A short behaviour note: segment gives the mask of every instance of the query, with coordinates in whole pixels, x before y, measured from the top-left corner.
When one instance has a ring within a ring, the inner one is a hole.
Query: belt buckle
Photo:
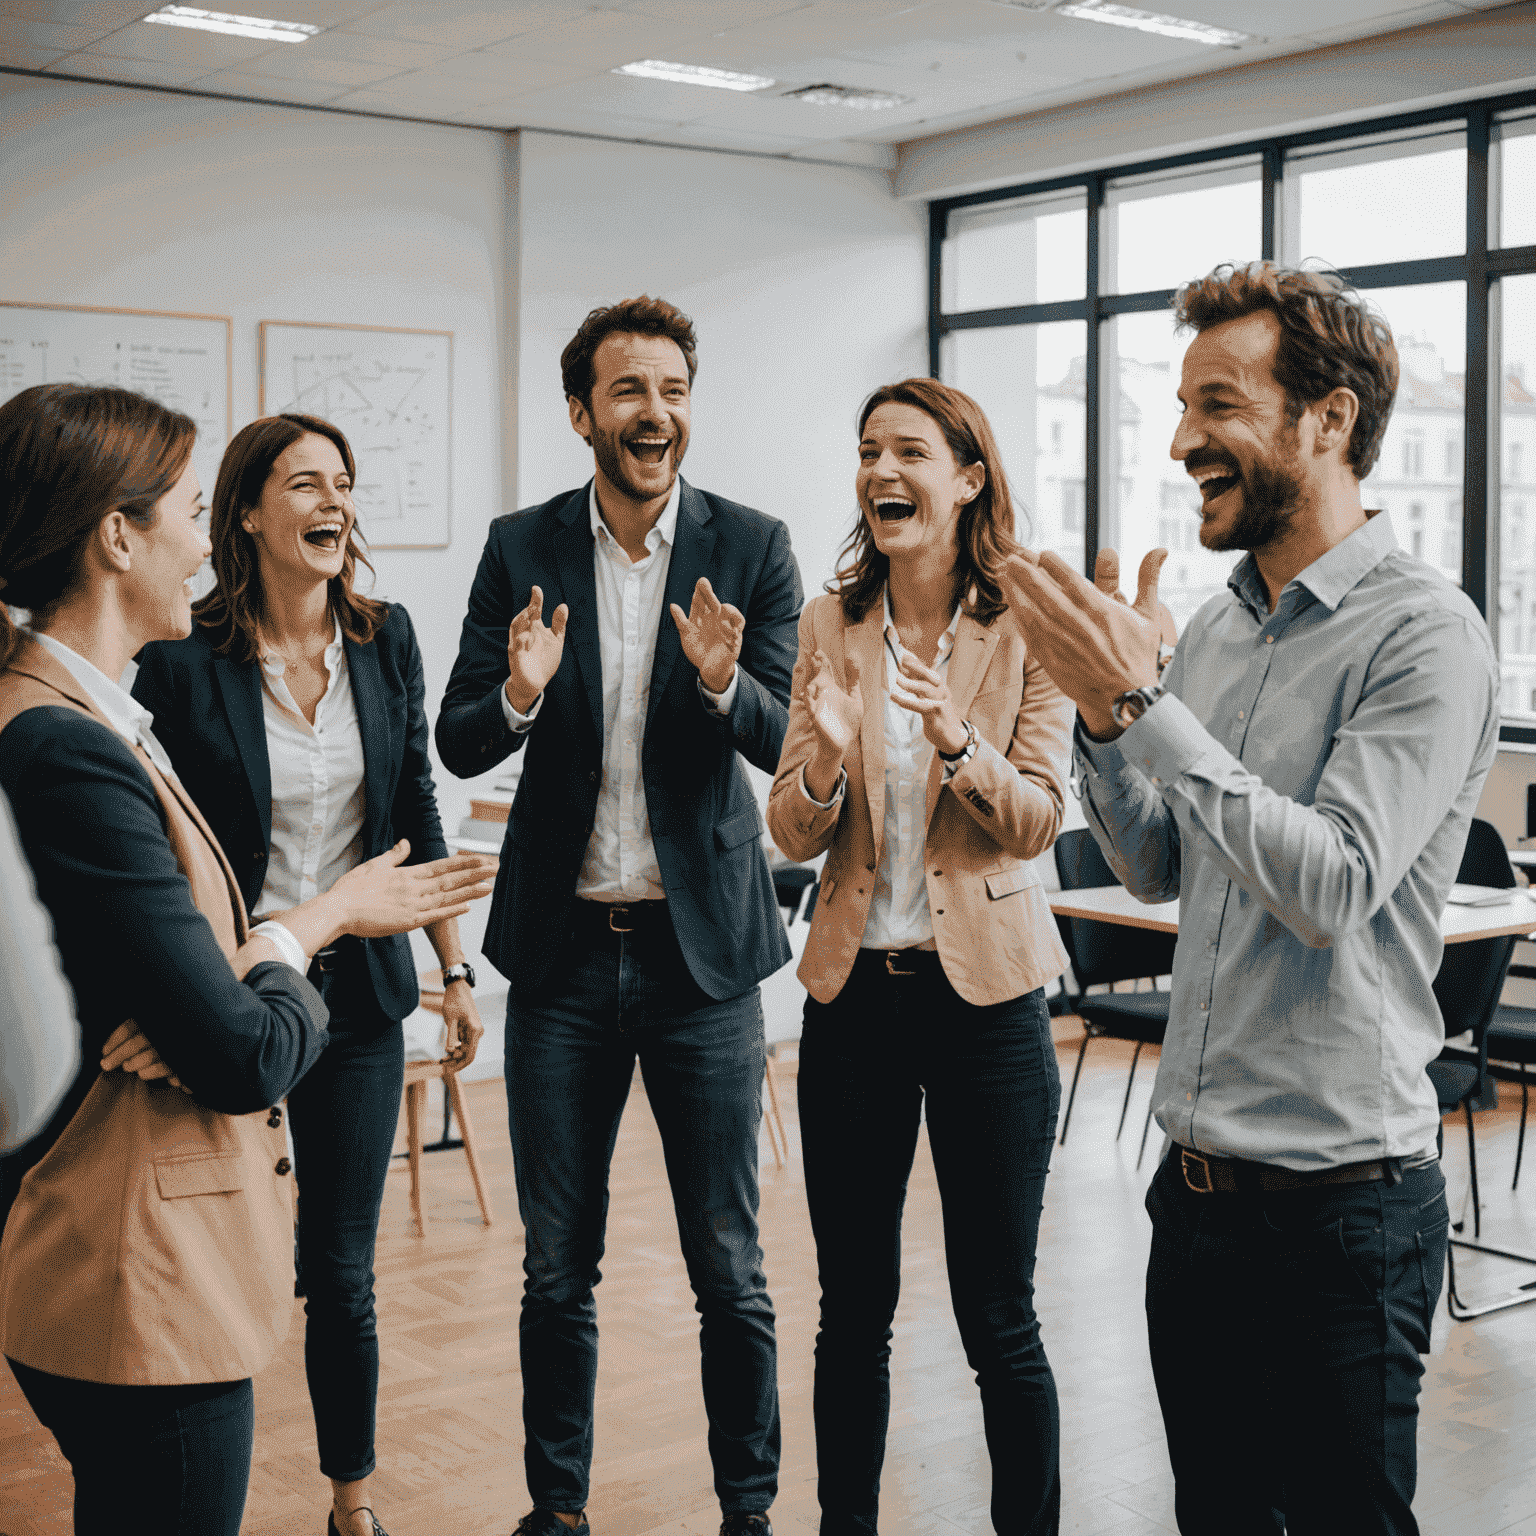
[[[627,904],[608,904],[608,925],[611,931],[618,933],[629,933],[634,931],[634,925],[622,926],[615,922],[615,914],[621,912],[627,916],[633,916],[633,909]]]
[[[886,951],[885,962],[888,974],[895,976],[908,976],[915,975],[917,971],[897,967],[895,963],[896,957],[903,951],[895,950]]]
[[[1186,1185],[1191,1191],[1199,1193],[1211,1193],[1215,1191],[1209,1162],[1201,1155],[1186,1149],[1181,1149],[1181,1168]],[[1191,1164],[1198,1165],[1198,1169],[1205,1181],[1203,1185],[1195,1182],[1191,1175]]]
[[[338,954],[338,946],[332,945],[316,951],[312,958],[312,962],[315,968],[324,973],[332,971],[335,967]]]

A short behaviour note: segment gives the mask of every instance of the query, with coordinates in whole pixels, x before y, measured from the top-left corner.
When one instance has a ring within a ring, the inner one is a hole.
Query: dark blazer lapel
[[[708,574],[708,564],[714,549],[715,533],[711,525],[712,515],[704,498],[685,481],[681,481],[679,509],[651,673],[647,719],[647,735],[656,709],[682,651],[680,637],[669,607],[675,602],[685,613],[690,611],[693,590],[699,578]]]
[[[590,482],[556,513],[557,523],[553,540],[561,587],[559,595],[545,594],[543,621],[547,624],[554,609],[563,600],[569,608],[566,653],[574,660],[580,684],[584,686],[600,750],[604,733],[600,637],[594,566],[594,545],[589,516]]]
[[[359,724],[365,763],[364,849],[366,856],[383,850],[384,827],[389,809],[391,767],[395,760],[389,729],[389,714],[378,656],[378,641],[360,645],[344,636],[343,642],[351,688]]]
[[[215,655],[213,668],[258,817],[263,849],[271,844],[271,778],[262,702],[259,662],[240,662],[229,656]]]

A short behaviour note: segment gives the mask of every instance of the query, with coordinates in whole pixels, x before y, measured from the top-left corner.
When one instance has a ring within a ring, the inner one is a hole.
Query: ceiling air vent
[[[817,105],[836,105],[862,110],[881,110],[910,104],[913,99],[895,93],[851,87],[827,83],[819,83],[782,93],[786,97]]]

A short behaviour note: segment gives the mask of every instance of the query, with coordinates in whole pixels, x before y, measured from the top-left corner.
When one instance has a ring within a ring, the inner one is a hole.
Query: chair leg
[[[773,1056],[765,1056],[765,1079],[769,1094],[769,1111],[766,1117],[770,1143],[774,1153],[776,1164],[781,1169],[786,1166],[788,1153],[787,1137],[781,1112]]]
[[[1085,1024],[1085,1030],[1074,1072],[1068,1100],[1062,1123],[1059,1145],[1064,1146],[1087,1044],[1090,1037]]]
[[[1474,1223],[1474,1238],[1480,1238],[1480,1203],[1475,1148],[1475,1140],[1472,1107],[1470,1097],[1462,1102],[1466,1116],[1469,1147],[1469,1160],[1471,1195],[1473,1205]]]
[[[425,1104],[426,1084],[424,1080],[416,1080],[407,1085],[406,1092],[407,1125],[411,1207],[419,1232],[424,1236],[424,1224],[421,1201],[422,1146],[422,1120]]]
[[[454,1116],[458,1123],[464,1151],[484,1224],[488,1226],[493,1224],[492,1209],[474,1144],[473,1129],[461,1083],[456,1072],[444,1073],[445,1087]]]
[[[1520,1076],[1522,1092],[1522,1108],[1517,1139],[1517,1149],[1512,1186],[1512,1191],[1517,1189],[1523,1154],[1523,1144],[1525,1132],[1528,1106],[1528,1079],[1525,1062],[1520,1064]]]
[[[1142,1048],[1143,1042],[1137,1041],[1135,1046],[1120,1117],[1115,1139],[1117,1143],[1120,1138],[1127,1113],[1138,1062]]]
[[[1145,1119],[1137,1161],[1135,1166],[1138,1171],[1142,1163],[1153,1113],[1153,1105],[1150,1099]]]

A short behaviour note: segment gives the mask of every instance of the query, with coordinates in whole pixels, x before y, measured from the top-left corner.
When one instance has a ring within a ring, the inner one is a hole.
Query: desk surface
[[[1179,906],[1178,900],[1154,905],[1141,903],[1121,885],[1050,893],[1050,909],[1058,915],[1105,921],[1167,933],[1177,933]],[[1502,935],[1536,933],[1536,903],[1526,887],[1512,889],[1508,903],[1492,907],[1447,906],[1441,918],[1442,935],[1448,944]]]

